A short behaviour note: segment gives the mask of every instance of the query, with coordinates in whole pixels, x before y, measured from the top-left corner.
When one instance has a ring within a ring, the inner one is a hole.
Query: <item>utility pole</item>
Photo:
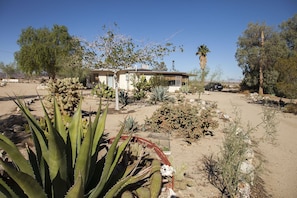
[[[263,47],[264,45],[264,33],[262,29],[261,34],[261,40],[260,53],[260,57],[259,72],[259,95],[263,95],[264,94],[263,91],[263,71],[264,63],[263,59],[264,51]]]

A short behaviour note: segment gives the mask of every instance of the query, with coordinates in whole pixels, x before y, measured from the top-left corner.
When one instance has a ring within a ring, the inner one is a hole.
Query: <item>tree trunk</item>
[[[119,111],[117,110],[119,110],[119,105],[118,90],[118,84],[117,71],[114,71],[114,75],[115,89],[115,110]]]
[[[262,30],[261,35],[261,42],[260,57],[259,72],[259,95],[263,95],[264,94],[263,89],[263,78],[264,80],[263,73],[263,69],[264,65],[263,60],[264,51],[263,53],[264,39],[264,33]]]
[[[263,89],[263,70],[262,61],[260,61],[259,76],[259,95],[263,95],[264,94]]]

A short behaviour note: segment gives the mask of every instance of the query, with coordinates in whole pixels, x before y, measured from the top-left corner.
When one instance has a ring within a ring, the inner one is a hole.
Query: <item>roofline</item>
[[[121,73],[132,73],[149,74],[160,74],[160,75],[164,74],[179,75],[187,76],[191,76],[193,75],[185,72],[173,71],[159,71],[147,69],[139,68],[136,69],[122,69],[118,71]],[[99,68],[101,69],[93,69],[90,71],[100,71],[113,72],[113,69],[103,68]]]

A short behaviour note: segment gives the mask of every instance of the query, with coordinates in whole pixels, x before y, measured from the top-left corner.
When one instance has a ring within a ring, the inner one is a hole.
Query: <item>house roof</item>
[[[177,75],[186,76],[190,76],[193,74],[189,74],[185,72],[173,71],[159,71],[147,69],[141,68],[133,69],[135,68],[123,69],[118,72],[121,73],[136,73],[140,74],[155,75]],[[112,71],[114,70],[105,68],[102,68],[98,69],[94,69],[91,71],[98,72],[102,71],[105,72],[114,72]]]

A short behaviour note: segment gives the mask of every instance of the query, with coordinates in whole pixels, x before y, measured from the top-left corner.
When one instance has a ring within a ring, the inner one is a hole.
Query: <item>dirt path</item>
[[[265,162],[263,167],[267,170],[262,175],[266,187],[269,194],[276,198],[286,197],[287,198],[293,198],[297,197],[297,116],[290,114],[279,113],[277,116],[278,122],[278,126],[277,139],[275,144],[270,144],[264,141],[259,141],[259,151],[263,154]],[[246,124],[249,123],[254,126],[261,122],[262,113],[262,109],[260,105],[252,104],[247,103],[243,95],[236,94],[212,92],[210,95],[203,95],[201,99],[208,100],[217,101],[218,105],[218,108],[232,116],[234,106],[238,107],[241,112],[242,121]],[[254,134],[257,139],[264,135],[264,130],[261,126]]]

